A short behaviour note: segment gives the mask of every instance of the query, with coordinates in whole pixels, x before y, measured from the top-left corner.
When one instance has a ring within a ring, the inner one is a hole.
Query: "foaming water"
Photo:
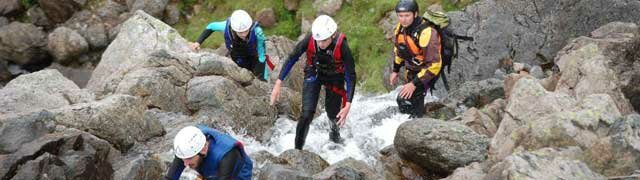
[[[396,131],[400,124],[409,120],[407,114],[401,114],[396,111],[390,110],[389,107],[397,106],[395,99],[398,92],[398,89],[393,92],[377,96],[367,96],[356,95],[353,102],[346,125],[340,129],[341,136],[345,139],[344,144],[338,144],[334,143],[329,140],[329,122],[326,113],[323,113],[312,121],[305,145],[303,149],[316,153],[332,164],[346,158],[351,157],[357,160],[361,160],[372,166],[375,165],[377,155],[379,150],[387,146],[392,145]],[[267,142],[261,143],[250,137],[239,134],[232,133],[233,136],[244,142],[247,153],[249,153],[265,150],[275,155],[278,155],[286,150],[294,148],[295,131],[297,122],[287,118],[279,118],[273,128],[274,132],[273,137]],[[432,101],[436,98],[428,95],[425,101]]]

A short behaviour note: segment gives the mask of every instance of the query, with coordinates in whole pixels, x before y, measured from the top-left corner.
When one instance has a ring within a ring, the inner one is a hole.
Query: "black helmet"
[[[396,13],[401,12],[411,12],[418,13],[419,9],[417,2],[414,0],[400,0],[397,4],[395,8]]]

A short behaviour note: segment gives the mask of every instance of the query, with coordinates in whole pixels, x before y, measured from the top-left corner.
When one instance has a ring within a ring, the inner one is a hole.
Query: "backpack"
[[[435,25],[435,29],[441,37],[440,37],[442,49],[441,47],[442,66],[441,73],[429,82],[429,86],[431,90],[435,89],[435,84],[440,77],[442,78],[446,90],[449,91],[449,85],[445,74],[450,72],[453,59],[458,57],[458,40],[473,41],[472,37],[463,36],[455,34],[452,30],[448,29],[449,21],[449,17],[445,13],[441,12],[434,12],[427,10],[422,17],[426,21],[430,22],[430,23]],[[447,69],[446,73],[442,70]]]

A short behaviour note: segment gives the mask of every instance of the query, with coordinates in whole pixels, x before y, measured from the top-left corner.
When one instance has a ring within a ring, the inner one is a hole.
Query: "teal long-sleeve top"
[[[225,32],[228,27],[227,25],[227,21],[219,21],[217,22],[212,22],[207,25],[205,29],[200,36],[197,41],[200,45],[201,44],[214,32]],[[265,47],[265,43],[266,39],[263,31],[261,27],[257,25],[254,29],[257,39],[257,43],[258,59],[260,63],[265,63],[266,59]],[[265,69],[264,76],[265,79],[268,79],[268,66],[265,65]]]

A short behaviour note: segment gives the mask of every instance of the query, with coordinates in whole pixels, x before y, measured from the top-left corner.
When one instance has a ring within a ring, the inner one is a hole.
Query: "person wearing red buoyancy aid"
[[[315,19],[312,25],[312,34],[308,35],[301,41],[297,44],[295,49],[289,56],[286,63],[285,63],[272,91],[271,98],[271,105],[275,104],[279,97],[281,84],[302,54],[306,52],[307,58],[304,72],[303,97],[302,113],[300,118],[297,123],[295,142],[295,149],[302,149],[305,143],[306,138],[318,101],[321,86],[325,86],[326,94],[325,107],[330,123],[330,130],[329,139],[336,143],[342,143],[343,139],[340,137],[339,128],[345,124],[350,109],[354,94],[356,78],[355,66],[353,57],[344,34],[337,32],[337,25],[331,17],[325,15],[321,15]]]

